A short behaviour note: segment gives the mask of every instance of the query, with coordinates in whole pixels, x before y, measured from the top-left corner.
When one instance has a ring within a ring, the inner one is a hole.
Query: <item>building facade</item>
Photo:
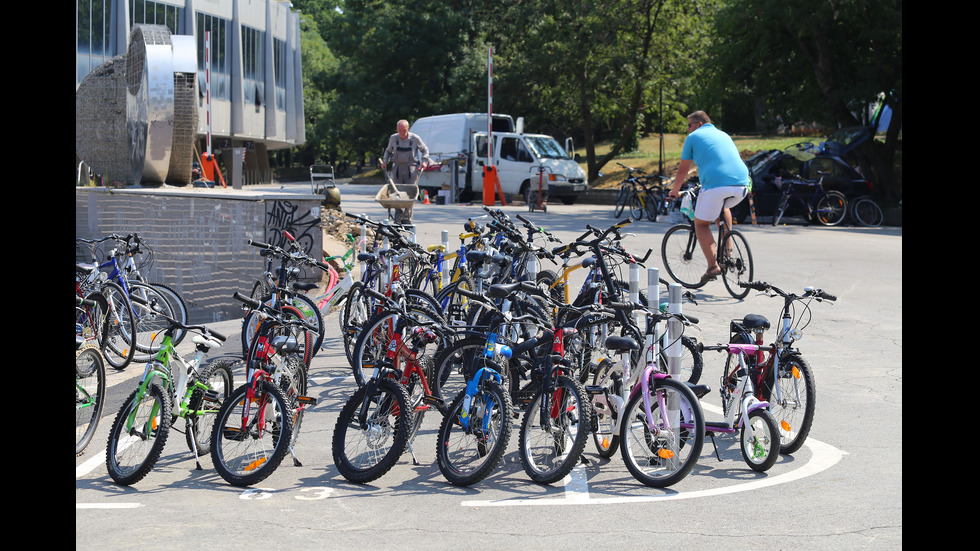
[[[269,0],[76,0],[76,161],[84,161],[92,171],[121,184],[134,183],[122,169],[109,168],[126,163],[93,157],[123,155],[115,144],[115,153],[101,152],[93,144],[128,140],[127,154],[131,157],[134,138],[131,97],[128,116],[125,112],[117,87],[126,87],[126,69],[133,90],[133,37],[164,34],[173,51],[174,65],[182,65],[184,80],[176,78],[178,112],[181,108],[181,89],[191,88],[189,104],[197,111],[190,117],[178,113],[177,117],[191,121],[193,146],[183,151],[175,139],[175,159],[165,183],[185,184],[191,163],[210,151],[225,164],[226,171],[241,165],[242,174],[225,174],[225,179],[236,179],[246,184],[271,182],[268,151],[305,144],[299,15],[287,1]],[[196,50],[196,78],[187,74],[187,63],[178,62],[178,45]],[[242,163],[230,163],[232,155],[243,155]],[[142,183],[155,183],[152,170]],[[107,120],[129,116],[129,122]],[[151,93],[159,88],[150,83]]]

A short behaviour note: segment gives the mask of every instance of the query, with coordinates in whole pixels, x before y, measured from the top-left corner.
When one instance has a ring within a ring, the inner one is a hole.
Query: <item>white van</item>
[[[515,196],[526,197],[529,189],[537,189],[539,182],[547,191],[549,197],[570,205],[583,193],[588,191],[587,175],[552,136],[523,133],[522,120],[516,125],[510,115],[494,115],[492,134],[493,144],[491,165],[495,166],[501,189],[509,200]],[[431,167],[420,177],[419,184],[432,197],[441,189],[451,189],[455,184],[460,200],[469,200],[482,195],[483,167],[487,165],[487,113],[457,113],[420,118],[410,127],[412,132],[418,134],[429,150],[431,159],[438,164]]]

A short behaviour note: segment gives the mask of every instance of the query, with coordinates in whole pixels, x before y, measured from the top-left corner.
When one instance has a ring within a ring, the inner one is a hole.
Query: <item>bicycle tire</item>
[[[186,302],[180,294],[170,286],[161,283],[153,282],[146,283],[154,288],[166,298],[172,309],[175,315],[174,318],[183,324],[188,324],[189,311]],[[172,339],[173,346],[176,346],[181,343],[187,332],[182,329],[177,328],[174,332]]]
[[[130,364],[136,351],[136,321],[128,307],[124,292],[120,286],[113,282],[105,282],[100,292],[104,295],[109,306],[106,317],[105,340],[104,344],[100,343],[107,364],[117,370],[123,370]]]
[[[188,403],[187,426],[185,433],[185,439],[189,450],[196,451],[198,457],[209,455],[212,443],[213,429],[218,412],[221,406],[234,390],[234,381],[233,368],[242,364],[241,359],[233,357],[219,357],[208,363],[200,372],[197,379],[208,386],[208,390],[195,389]]]
[[[614,211],[614,217],[619,218],[623,211],[629,200],[629,192],[625,186],[620,188],[620,191],[617,197],[616,204]]]
[[[450,405],[440,425],[437,443],[437,463],[441,472],[450,483],[457,486],[470,486],[483,480],[497,468],[507,448],[511,436],[513,407],[509,394],[493,379],[480,380],[478,393],[472,398],[467,413],[469,427],[465,430],[460,419],[464,404],[465,392],[461,392]]]
[[[334,463],[341,475],[350,482],[361,484],[369,482],[381,477],[391,469],[407,448],[412,414],[406,389],[393,379],[384,378],[377,381],[376,394],[368,399],[366,403],[371,410],[366,417],[369,427],[362,430],[357,420],[360,408],[364,403],[368,386],[360,386],[344,405],[337,419],[332,440],[332,452]]]
[[[305,410],[299,399],[306,396],[308,385],[308,375],[307,370],[298,356],[290,355],[283,358],[288,365],[287,371],[289,375],[284,374],[279,381],[279,385],[290,408],[292,421],[292,432],[289,444],[290,448],[294,448],[298,440]]]
[[[564,478],[579,461],[590,431],[591,405],[582,383],[563,375],[555,378],[555,391],[547,394],[544,388],[538,390],[526,409],[520,430],[519,455],[524,470],[531,480],[540,484],[551,484]],[[546,426],[542,426],[541,409],[539,402],[547,399],[550,414]]]
[[[642,220],[645,210],[642,200],[638,194],[634,192],[631,196],[629,200],[630,215],[635,220]]]
[[[296,338],[304,364],[308,367],[314,356],[319,351],[325,334],[323,318],[311,299],[303,295],[296,295],[289,298],[286,304],[281,304],[279,309],[283,314],[298,320],[303,320],[319,329],[311,331],[301,326],[282,327],[278,330],[278,334],[289,334]],[[257,316],[254,311],[249,311],[243,320],[242,338],[243,355],[248,358],[251,343],[260,327],[262,316]],[[271,296],[260,300],[265,304],[270,304]],[[292,303],[301,303],[302,309]]]
[[[596,425],[592,434],[597,453],[605,459],[614,456],[619,446],[619,435],[615,433],[617,416],[623,412],[616,412],[613,399],[599,405],[593,397],[592,403],[596,414]],[[590,393],[601,390],[606,397],[622,396],[623,374],[622,365],[618,362],[604,360],[598,366],[592,382],[594,389]]]
[[[652,190],[647,193],[645,209],[647,219],[652,222],[656,222],[663,204],[663,192],[656,190]]]
[[[215,469],[224,480],[232,485],[241,487],[253,485],[272,475],[285,456],[292,433],[291,416],[287,414],[289,406],[282,392],[276,384],[266,379],[256,382],[254,400],[249,397],[250,383],[240,386],[226,399],[218,413],[212,436],[211,456]]]
[[[130,297],[137,297],[142,302],[131,301],[136,320],[136,353],[133,358],[133,362],[145,362],[153,359],[160,350],[163,342],[163,335],[170,328],[171,323],[167,318],[178,319],[167,297],[160,291],[150,285],[137,282],[128,282]]]
[[[100,291],[95,291],[85,294],[84,299],[94,303],[94,305],[77,305],[76,310],[76,333],[88,343],[95,343],[100,352],[104,354],[109,326],[107,320],[109,306],[106,298]]]
[[[697,398],[684,383],[670,379],[659,379],[651,389],[651,413],[657,421],[657,428],[666,434],[652,435],[646,420],[643,391],[637,392],[629,401],[622,414],[620,448],[624,462],[632,476],[645,485],[658,488],[669,487],[679,482],[691,472],[699,457],[704,443],[705,431],[704,416]],[[664,412],[662,404],[678,404],[678,417],[672,420],[667,418],[670,412]],[[669,432],[664,430],[668,424],[677,428]]]
[[[707,271],[708,265],[697,240],[693,226],[688,224],[682,224],[671,227],[667,230],[662,241],[661,252],[663,263],[669,276],[677,283],[688,288],[699,288],[703,286],[702,277]]]
[[[365,293],[362,288],[366,285],[362,282],[354,282],[345,300],[344,307],[338,319],[345,352],[349,363],[353,362],[354,347],[363,325],[372,317],[375,311],[375,299]]]
[[[737,299],[744,299],[752,289],[739,287],[738,283],[754,281],[754,266],[750,249],[747,241],[741,233],[736,230],[725,233],[725,240],[721,254],[721,261],[719,265],[722,270],[723,283],[731,296]]]
[[[739,441],[743,458],[748,466],[756,472],[764,472],[770,469],[779,458],[779,434],[776,422],[770,412],[764,409],[757,409],[750,412],[746,421],[741,430]],[[748,437],[747,426],[751,426],[753,435],[751,439]]]
[[[840,224],[845,218],[847,214],[847,200],[843,193],[834,190],[826,191],[826,196],[821,198],[816,205],[816,218],[822,225],[829,226],[835,226]]]
[[[697,340],[692,337],[682,336],[681,341],[682,350],[681,355],[679,380],[693,384],[697,384],[703,371],[703,355],[698,349],[698,345]],[[662,371],[668,373],[668,361],[666,347],[660,347],[659,356],[659,365]]]
[[[386,309],[375,315],[364,327],[355,344],[351,367],[357,386],[363,386],[378,362],[385,359],[395,328],[399,328],[404,338],[404,330],[413,325],[410,320],[401,320],[401,312],[397,310]],[[442,323],[442,318],[432,310],[420,304],[416,304],[409,307],[409,315],[416,321]],[[428,345],[418,351],[417,356],[421,357],[425,355],[436,356],[441,344],[437,341]]]
[[[799,354],[793,354],[779,360],[779,372],[776,379],[780,387],[780,394],[778,398],[772,388],[772,380],[767,378],[762,386],[760,399],[770,402],[770,411],[775,419],[780,433],[780,454],[792,454],[802,446],[811,430],[816,404],[814,375],[808,363]]]
[[[106,467],[111,478],[119,485],[132,485],[143,479],[151,470],[161,455],[170,431],[172,404],[168,393],[158,383],[151,383],[142,397],[138,396],[138,390],[134,390],[126,400],[116,417],[110,430],[106,452]],[[134,418],[132,426],[127,429],[130,417]]]
[[[469,378],[475,371],[476,362],[482,357],[486,346],[487,338],[480,336],[470,336],[458,340],[439,352],[434,360],[434,376],[430,383],[431,389],[435,396],[447,401],[458,395],[464,389]]]
[[[864,196],[850,202],[849,208],[852,220],[859,226],[864,227],[879,227],[883,222],[884,216],[881,208],[875,200],[868,196]]]
[[[100,421],[105,404],[106,388],[106,376],[105,363],[101,352],[96,343],[89,343],[76,350],[76,457],[82,454],[93,438]]]

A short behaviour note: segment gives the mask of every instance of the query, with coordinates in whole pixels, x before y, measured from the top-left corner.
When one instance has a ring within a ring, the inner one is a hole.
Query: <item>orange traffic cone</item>
[[[430,204],[430,200],[429,199],[427,190],[425,191],[424,192],[424,196],[422,204]]]

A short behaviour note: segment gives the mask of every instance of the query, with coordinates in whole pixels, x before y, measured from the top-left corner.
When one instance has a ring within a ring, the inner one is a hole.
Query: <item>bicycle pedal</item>
[[[217,390],[209,389],[203,393],[203,400],[211,402],[219,402],[221,398]]]
[[[445,402],[443,399],[433,396],[425,396],[422,401],[428,404],[434,405],[440,408],[445,407]]]
[[[317,399],[312,397],[306,396],[297,396],[296,399],[299,403],[310,406],[313,406],[317,404]]]

